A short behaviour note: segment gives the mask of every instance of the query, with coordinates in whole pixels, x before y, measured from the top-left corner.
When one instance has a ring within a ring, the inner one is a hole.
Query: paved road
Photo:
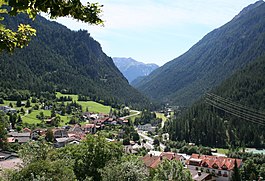
[[[142,138],[148,141],[147,142],[146,144],[151,148],[153,148],[153,143],[154,139],[146,135],[141,131],[136,128],[137,132],[141,138]],[[137,113],[130,115],[122,117],[120,118],[124,119],[128,119],[127,118],[139,115],[141,112],[136,110],[130,110]],[[164,144],[160,143],[160,147],[163,151],[164,150],[166,146]]]
[[[146,140],[147,140],[148,143],[153,145],[153,143],[154,139],[144,134],[142,131],[138,130],[137,131],[140,137]],[[160,147],[162,151],[164,150],[166,146],[164,144],[160,143]]]

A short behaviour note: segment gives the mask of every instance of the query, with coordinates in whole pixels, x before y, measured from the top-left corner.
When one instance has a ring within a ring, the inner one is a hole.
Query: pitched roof
[[[19,133],[17,132],[9,132],[8,135],[14,137],[30,137],[30,132]]]
[[[152,154],[148,154],[141,158],[141,159],[148,168],[156,168],[159,164],[160,163],[165,159],[170,160],[177,160],[179,161],[182,156],[172,152],[163,152],[158,156],[153,156]]]
[[[147,153],[147,155],[141,158],[141,159],[144,163],[146,166],[146,167],[151,168],[156,168],[160,162],[161,160],[160,161],[160,156],[156,156],[148,155]]]
[[[24,127],[23,132],[31,132],[31,129],[27,128],[25,128]]]
[[[199,165],[198,166],[210,168],[222,170],[232,170],[234,167],[235,160],[236,161],[239,168],[242,164],[242,160],[240,159],[236,159],[232,158],[222,157],[206,155],[192,154],[191,158],[190,158],[187,163],[189,166],[190,162],[192,165],[192,162],[197,161]]]
[[[81,128],[81,126],[77,124],[76,124],[72,127],[70,127],[69,131],[68,129],[68,133],[82,133],[83,131]]]
[[[85,128],[94,128],[95,126],[95,124],[86,124],[81,127]]]

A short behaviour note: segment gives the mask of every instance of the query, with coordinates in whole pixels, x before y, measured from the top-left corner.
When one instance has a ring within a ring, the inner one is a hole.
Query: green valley
[[[25,0],[23,1],[0,1],[0,172],[0,181],[159,181],[231,181],[264,180],[265,176],[265,46],[265,3],[261,0],[246,7],[229,22],[209,33],[182,55],[158,68],[155,64],[137,62],[131,58],[112,58],[103,51],[109,52],[112,41],[120,45],[118,51],[122,57],[127,48],[134,53],[133,40],[139,41],[137,55],[141,58],[151,47],[155,48],[152,54],[156,55],[158,50],[164,52],[177,41],[175,33],[166,28],[168,23],[173,24],[180,19],[184,25],[197,30],[194,35],[211,24],[204,23],[200,28],[186,20],[200,21],[199,17],[207,15],[207,21],[216,21],[225,18],[225,14],[211,20],[210,11],[221,12],[219,5],[223,4],[230,9],[230,4],[220,1],[218,5],[198,15],[189,9],[199,9],[201,1],[195,2],[186,7],[190,2],[180,2],[166,1],[173,7],[167,7],[163,1],[144,1],[134,9],[135,2],[106,2],[106,14],[111,17],[115,17],[115,22],[106,23],[101,35],[96,34],[94,28],[74,31],[54,21],[48,20],[39,14],[54,18],[69,16],[93,24],[104,23],[98,15],[104,7],[96,3],[87,2],[87,7],[79,0],[60,1],[42,0]],[[150,44],[141,43],[141,31],[145,30],[146,26],[153,29],[144,33],[144,37],[151,37]],[[177,36],[185,39],[185,43],[192,40],[192,36],[185,33]],[[128,7],[134,12],[133,16],[127,17]],[[173,39],[167,42],[162,41],[169,34]],[[192,18],[184,16],[186,11],[193,14]],[[176,28],[182,27],[171,25],[172,29],[177,33]],[[160,22],[159,26],[151,26],[156,21]],[[129,30],[135,34],[130,37]],[[91,36],[93,32],[98,41]],[[121,29],[126,28],[126,35]],[[154,12],[151,16],[144,14]],[[155,57],[163,59],[163,55]],[[123,45],[121,40],[127,40]],[[117,25],[122,22],[122,27]]]

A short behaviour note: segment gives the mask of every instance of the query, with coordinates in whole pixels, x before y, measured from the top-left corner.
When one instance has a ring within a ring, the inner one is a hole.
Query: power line
[[[249,121],[253,123],[258,124],[265,126],[265,115],[264,113],[257,110],[255,110],[233,102],[229,100],[223,98],[214,94],[212,94],[208,93],[207,95],[206,93],[206,103],[207,103],[216,108],[223,111],[242,119]]]
[[[217,100],[223,101],[234,106],[245,110],[245,111],[249,111],[253,113],[260,114],[258,115],[263,115],[265,119],[265,113],[262,112],[254,109],[252,108],[247,107],[237,103],[235,103],[232,101],[221,97],[211,93],[207,93],[206,95],[212,99],[216,99]]]

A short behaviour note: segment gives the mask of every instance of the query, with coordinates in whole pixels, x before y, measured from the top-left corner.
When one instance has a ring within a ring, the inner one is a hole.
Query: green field
[[[164,121],[168,120],[167,119],[164,115],[165,114],[156,112],[156,117],[159,118],[160,118]]]
[[[105,106],[99,103],[92,101],[78,101],[76,102],[82,106],[82,110],[83,112],[87,110],[86,109],[87,107],[89,112],[99,113],[103,113],[108,114],[110,111],[110,106]]]
[[[85,112],[87,108],[89,112],[99,113],[103,113],[108,114],[110,111],[110,106],[105,106],[99,103],[92,101],[78,101],[78,95],[72,94],[63,94],[59,92],[56,92],[56,97],[68,96],[72,97],[73,101],[75,101],[82,106],[82,111]]]
[[[216,149],[218,153],[223,154],[227,154],[229,151],[229,149],[219,148],[214,148]]]
[[[24,116],[22,116],[22,119],[24,123],[33,124],[42,123],[40,122],[42,121],[37,118],[35,117],[41,113],[39,112],[43,112],[45,116],[50,116],[51,112],[50,110],[35,110],[30,113],[32,114],[28,114]],[[58,115],[61,117],[62,123],[60,123],[60,126],[63,126],[70,121],[70,117],[66,116],[64,116]]]
[[[42,123],[40,122],[42,121],[37,118],[35,117],[41,113],[39,112],[43,112],[45,116],[50,116],[51,112],[50,110],[33,110],[31,113],[24,116],[22,116],[22,119],[24,123],[34,124],[38,123]]]
[[[72,97],[73,101],[75,101],[82,106],[82,111],[85,112],[87,108],[89,112],[99,113],[103,113],[108,114],[110,111],[111,106],[105,106],[99,103],[92,101],[78,101],[78,95],[70,94],[63,94],[59,92],[57,92],[56,95],[56,97],[68,96]],[[49,117],[51,113],[51,110],[33,110],[30,114],[22,115],[21,116],[24,123],[33,124],[41,123],[41,119],[40,121],[39,119],[35,117],[41,113],[39,112],[43,112],[45,116]],[[0,106],[7,105],[8,107],[10,103],[12,103],[14,108],[18,110],[19,110],[22,108],[26,111],[27,110],[31,109],[33,107],[26,108],[24,107],[16,107],[16,101],[9,101],[5,100],[4,103],[5,104],[0,104]],[[60,126],[66,125],[65,124],[70,121],[70,117],[72,116],[64,116],[58,115],[61,117],[62,123],[61,122]],[[31,103],[31,106],[33,106],[36,104]]]
[[[56,96],[57,98],[61,97],[65,96],[63,97],[68,97],[68,96],[72,97],[73,101],[77,101],[78,99],[78,95],[72,94],[63,94],[59,92],[56,92]]]

